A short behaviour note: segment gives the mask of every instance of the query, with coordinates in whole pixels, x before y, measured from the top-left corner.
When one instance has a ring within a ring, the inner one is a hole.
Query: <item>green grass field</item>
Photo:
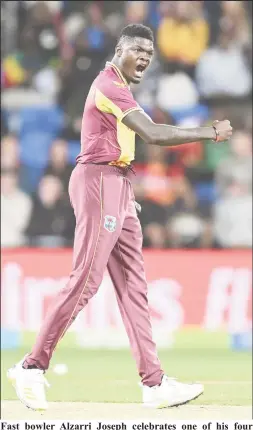
[[[248,352],[234,352],[229,349],[227,335],[223,333],[205,333],[193,330],[185,330],[177,335],[174,349],[158,351],[164,371],[170,376],[176,377],[183,381],[202,381],[205,385],[205,393],[194,403],[205,405],[252,405],[252,355]],[[56,351],[52,360],[51,369],[47,373],[47,378],[51,385],[48,394],[48,401],[134,403],[141,401],[141,391],[138,385],[139,378],[136,371],[135,364],[129,350],[88,350],[75,348],[71,332],[64,339]],[[1,396],[2,400],[16,399],[15,392],[5,377],[7,369],[22,358],[32,344],[34,337],[30,335],[25,337],[23,347],[17,350],[2,351],[2,377]],[[54,373],[52,369],[55,363],[65,363],[68,367],[68,373],[61,376]]]

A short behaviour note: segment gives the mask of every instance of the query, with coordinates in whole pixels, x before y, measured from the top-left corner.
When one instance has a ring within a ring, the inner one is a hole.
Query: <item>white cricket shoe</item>
[[[47,409],[48,405],[46,400],[45,389],[45,385],[49,387],[49,385],[44,375],[43,370],[37,369],[24,369],[22,366],[24,359],[21,360],[21,361],[7,371],[7,376],[9,380],[12,384],[16,391],[17,396],[24,405],[33,410],[43,412]]]
[[[203,393],[204,389],[203,385],[199,383],[189,384],[185,383],[181,383],[172,378],[170,378],[165,375],[164,374],[161,385],[151,387],[141,384],[143,392],[143,406],[147,407],[156,408],[163,408],[177,406],[184,404],[198,397]]]

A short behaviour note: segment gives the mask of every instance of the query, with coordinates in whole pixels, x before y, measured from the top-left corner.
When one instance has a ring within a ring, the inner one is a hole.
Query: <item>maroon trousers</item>
[[[117,167],[105,165],[86,165],[78,164],[75,168],[70,179],[69,192],[76,219],[76,225],[73,255],[73,269],[66,287],[62,289],[56,298],[53,305],[48,312],[31,353],[25,360],[24,367],[35,364],[42,369],[47,369],[53,352],[58,342],[63,336],[80,311],[96,293],[101,283],[105,269],[108,268],[115,290],[119,307],[142,382],[150,386],[160,384],[163,373],[161,369],[152,335],[147,296],[147,284],[145,276],[142,252],[142,235],[140,223],[136,213],[133,190],[129,178],[130,174]]]

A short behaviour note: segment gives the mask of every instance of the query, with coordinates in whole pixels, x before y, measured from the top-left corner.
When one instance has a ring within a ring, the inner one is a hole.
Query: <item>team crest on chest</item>
[[[109,232],[114,232],[116,229],[116,217],[108,215],[107,214],[104,218],[104,228]]]

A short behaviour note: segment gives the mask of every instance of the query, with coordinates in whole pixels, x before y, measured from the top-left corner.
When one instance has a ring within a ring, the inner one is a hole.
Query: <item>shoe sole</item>
[[[16,379],[10,375],[10,371],[8,369],[7,374],[7,378],[15,390],[16,394],[18,398],[24,406],[26,406],[29,410],[39,412],[42,414],[47,410],[45,409],[37,408],[33,408],[26,403],[21,397],[17,388],[16,383]]]
[[[168,402],[164,402],[158,405],[153,403],[149,404],[143,404],[144,407],[158,409],[168,408],[177,407],[184,405],[196,399],[202,395],[203,394],[203,390],[202,392],[198,394],[194,397],[190,399],[186,400],[182,402],[177,403],[170,405],[172,404],[168,404]]]

